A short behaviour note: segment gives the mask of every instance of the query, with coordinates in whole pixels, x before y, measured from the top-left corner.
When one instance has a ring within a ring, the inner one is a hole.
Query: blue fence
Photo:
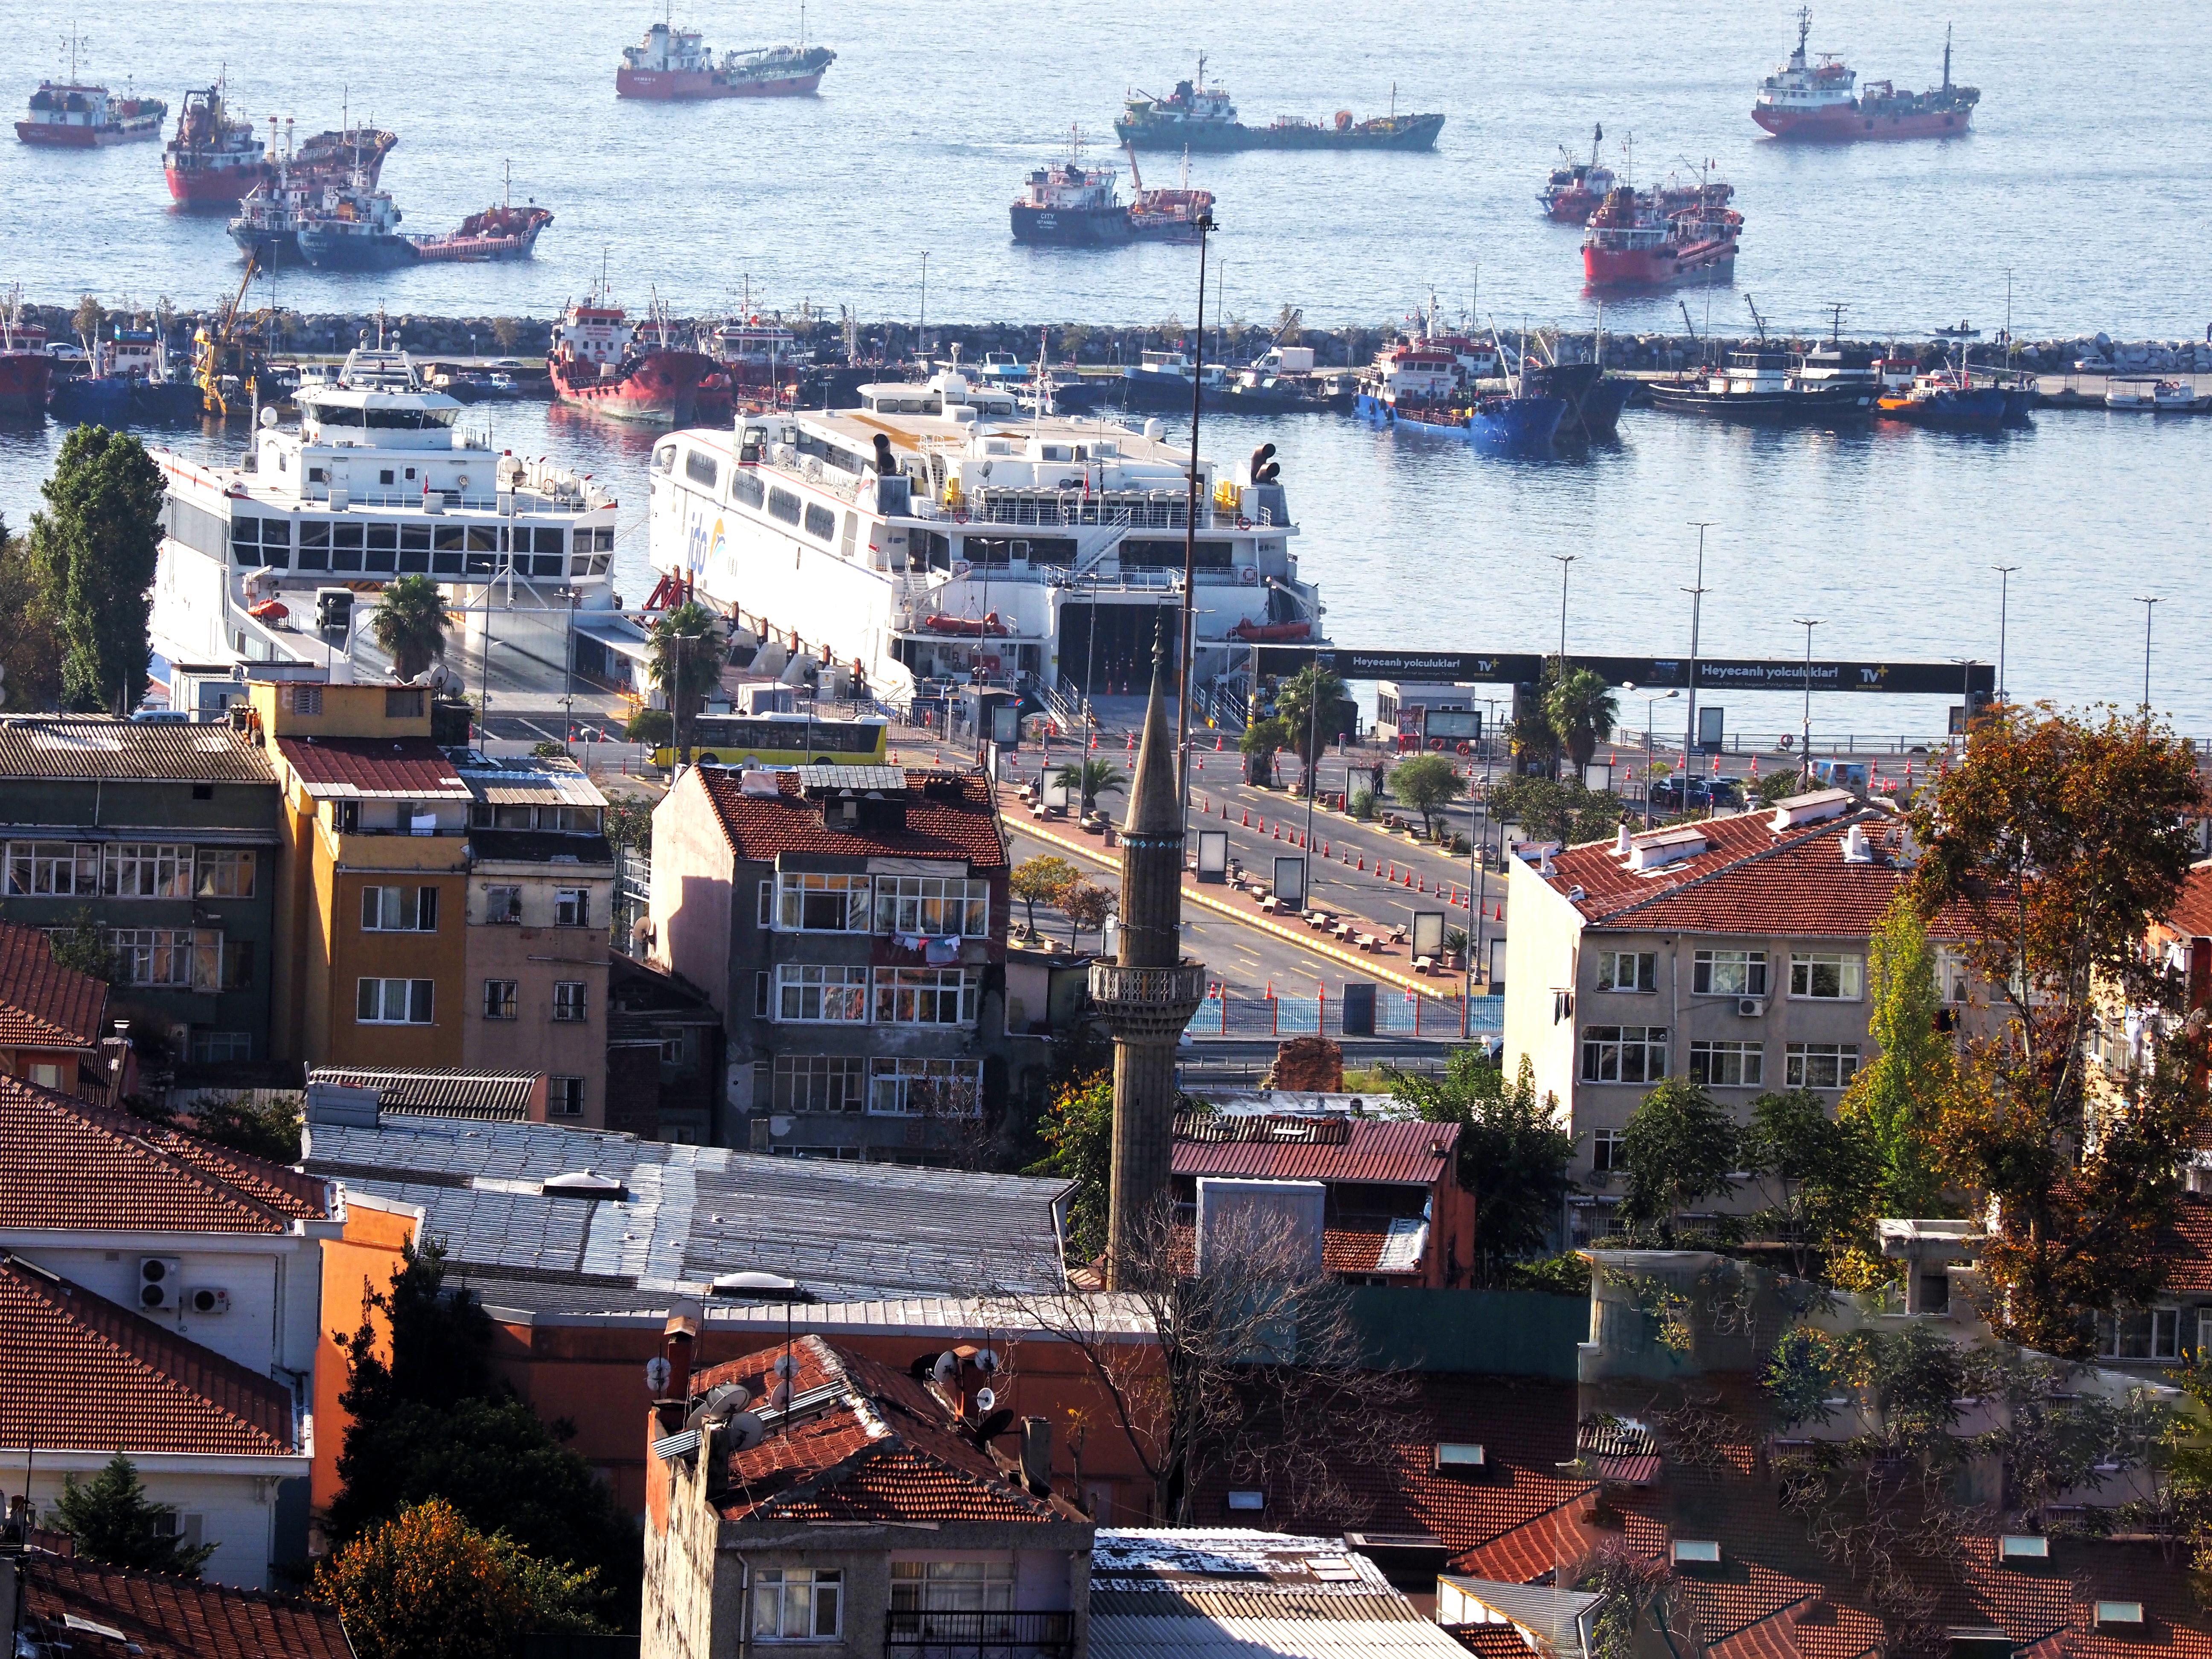
[[[1340,996],[1246,996],[1219,991],[1200,1005],[1188,1030],[1192,1038],[1283,1036],[1342,1036],[1344,1000]],[[1374,1006],[1374,1035],[1447,1040],[1502,1033],[1504,997],[1479,996],[1463,1002],[1378,988]]]

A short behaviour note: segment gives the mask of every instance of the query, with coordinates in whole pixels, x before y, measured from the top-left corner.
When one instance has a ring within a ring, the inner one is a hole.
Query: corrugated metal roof
[[[470,799],[469,791],[445,752],[426,737],[398,739],[280,738],[276,746],[308,793],[316,798],[435,799]]]
[[[1094,1613],[1089,1621],[1090,1653],[1097,1659],[1152,1659],[1152,1656],[1183,1656],[1187,1659],[1394,1659],[1395,1655],[1464,1657],[1466,1650],[1439,1626],[1419,1620],[1343,1620],[1159,1617]]]
[[[606,799],[574,761],[552,757],[515,757],[492,760],[474,756],[459,763],[459,775],[477,800],[494,805],[550,805],[592,807],[606,805]]]
[[[461,1118],[515,1121],[526,1119],[541,1074],[532,1072],[497,1072],[464,1068],[392,1069],[318,1067],[308,1072],[308,1083],[377,1091],[380,1110]]]
[[[1410,1120],[1240,1118],[1218,1126],[1200,1116],[1178,1119],[1172,1157],[1175,1175],[1431,1186],[1453,1170],[1459,1126]],[[1215,1139],[1227,1128],[1228,1138]]]
[[[12,715],[0,718],[0,779],[179,780],[255,783],[272,781],[273,772],[264,750],[222,723],[153,723],[110,717],[73,715]]]

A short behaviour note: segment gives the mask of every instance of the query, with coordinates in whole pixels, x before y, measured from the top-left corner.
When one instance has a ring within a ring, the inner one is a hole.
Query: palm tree
[[[1334,673],[1310,665],[1281,684],[1275,696],[1275,714],[1286,729],[1289,744],[1301,760],[1303,792],[1311,798],[1315,792],[1317,756],[1334,734],[1332,726],[1346,692],[1343,681]]]
[[[672,717],[677,763],[687,766],[690,762],[692,721],[708,690],[719,684],[725,652],[721,619],[705,605],[691,599],[669,610],[652,629],[648,673],[667,702]]]
[[[402,682],[412,682],[445,655],[447,618],[441,594],[436,584],[426,574],[408,574],[386,586],[372,618],[372,634],[377,644],[392,659],[395,674]]]
[[[1064,765],[1055,775],[1055,781],[1063,787],[1080,792],[1080,811],[1090,812],[1097,796],[1125,787],[1128,781],[1127,776],[1105,759],[1088,758],[1080,763]]]
[[[1618,714],[1618,701],[1602,678],[1590,669],[1570,667],[1552,686],[1545,697],[1545,712],[1553,732],[1574,763],[1577,779],[1581,778],[1598,744],[1612,736]]]

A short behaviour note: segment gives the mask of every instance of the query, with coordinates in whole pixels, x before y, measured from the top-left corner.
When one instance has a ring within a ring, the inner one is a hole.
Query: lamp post
[[[2000,648],[1996,684],[1996,700],[2001,705],[2008,701],[2006,673],[2006,653],[2008,616],[2008,577],[2021,568],[2015,565],[1995,565],[1990,568],[2001,574]],[[2009,336],[2007,357],[2009,362]]]
[[[1216,224],[1211,214],[1202,214],[1196,222],[1200,250],[1198,279],[1198,313],[1193,332],[1194,348],[1190,453],[1187,481],[1186,544],[1182,612],[1182,658],[1179,668],[1176,726],[1179,800],[1187,837],[1189,801],[1189,703],[1194,669],[1194,589],[1196,517],[1200,479],[1199,445],[1203,382],[1203,309],[1206,283],[1206,269],[1207,246]]]
[[[927,250],[922,250],[921,257],[921,278],[920,298],[917,328],[917,343],[925,380],[928,374],[928,364],[926,323]]]
[[[2148,720],[2151,703],[2150,692],[2152,624],[2155,605],[2163,601],[2160,597],[2136,596],[2134,602],[2143,604],[2146,607],[2143,693],[2142,708],[2145,721]]]
[[[1651,768],[1654,743],[1653,714],[1656,702],[1674,699],[1681,695],[1678,690],[1671,689],[1658,694],[1640,693],[1632,682],[1622,688],[1636,694],[1646,703],[1647,720],[1644,750],[1645,769],[1644,790],[1644,828],[1648,830],[1651,828],[1653,813]]]
[[[1692,521],[1692,526],[1698,531],[1698,547],[1695,586],[1683,590],[1693,599],[1692,623],[1688,669],[1686,739],[1683,753],[1684,771],[1686,775],[1697,738],[1698,659],[1702,596],[1705,591],[1702,572],[1705,550],[1705,533],[1713,521]]]
[[[1801,776],[1809,787],[1811,779],[1811,764],[1809,744],[1809,703],[1811,680],[1813,630],[1822,620],[1795,617],[1793,623],[1806,629],[1806,646],[1804,661],[1804,696],[1802,721],[1801,732]]]
[[[1579,556],[1569,554],[1550,556],[1561,565],[1561,599],[1559,659],[1560,665],[1560,678],[1564,680],[1565,671],[1567,623],[1568,582],[1569,568]]]

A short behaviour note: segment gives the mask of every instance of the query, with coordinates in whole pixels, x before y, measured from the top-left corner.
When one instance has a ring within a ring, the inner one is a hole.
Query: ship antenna
[[[1944,52],[1943,77],[1943,90],[1948,93],[1951,88],[1951,50],[1952,26],[1947,22],[1946,44]]]
[[[1831,310],[1832,314],[1832,343],[1840,346],[1840,317],[1848,307],[1846,304],[1839,302],[1829,302],[1826,307]]]

